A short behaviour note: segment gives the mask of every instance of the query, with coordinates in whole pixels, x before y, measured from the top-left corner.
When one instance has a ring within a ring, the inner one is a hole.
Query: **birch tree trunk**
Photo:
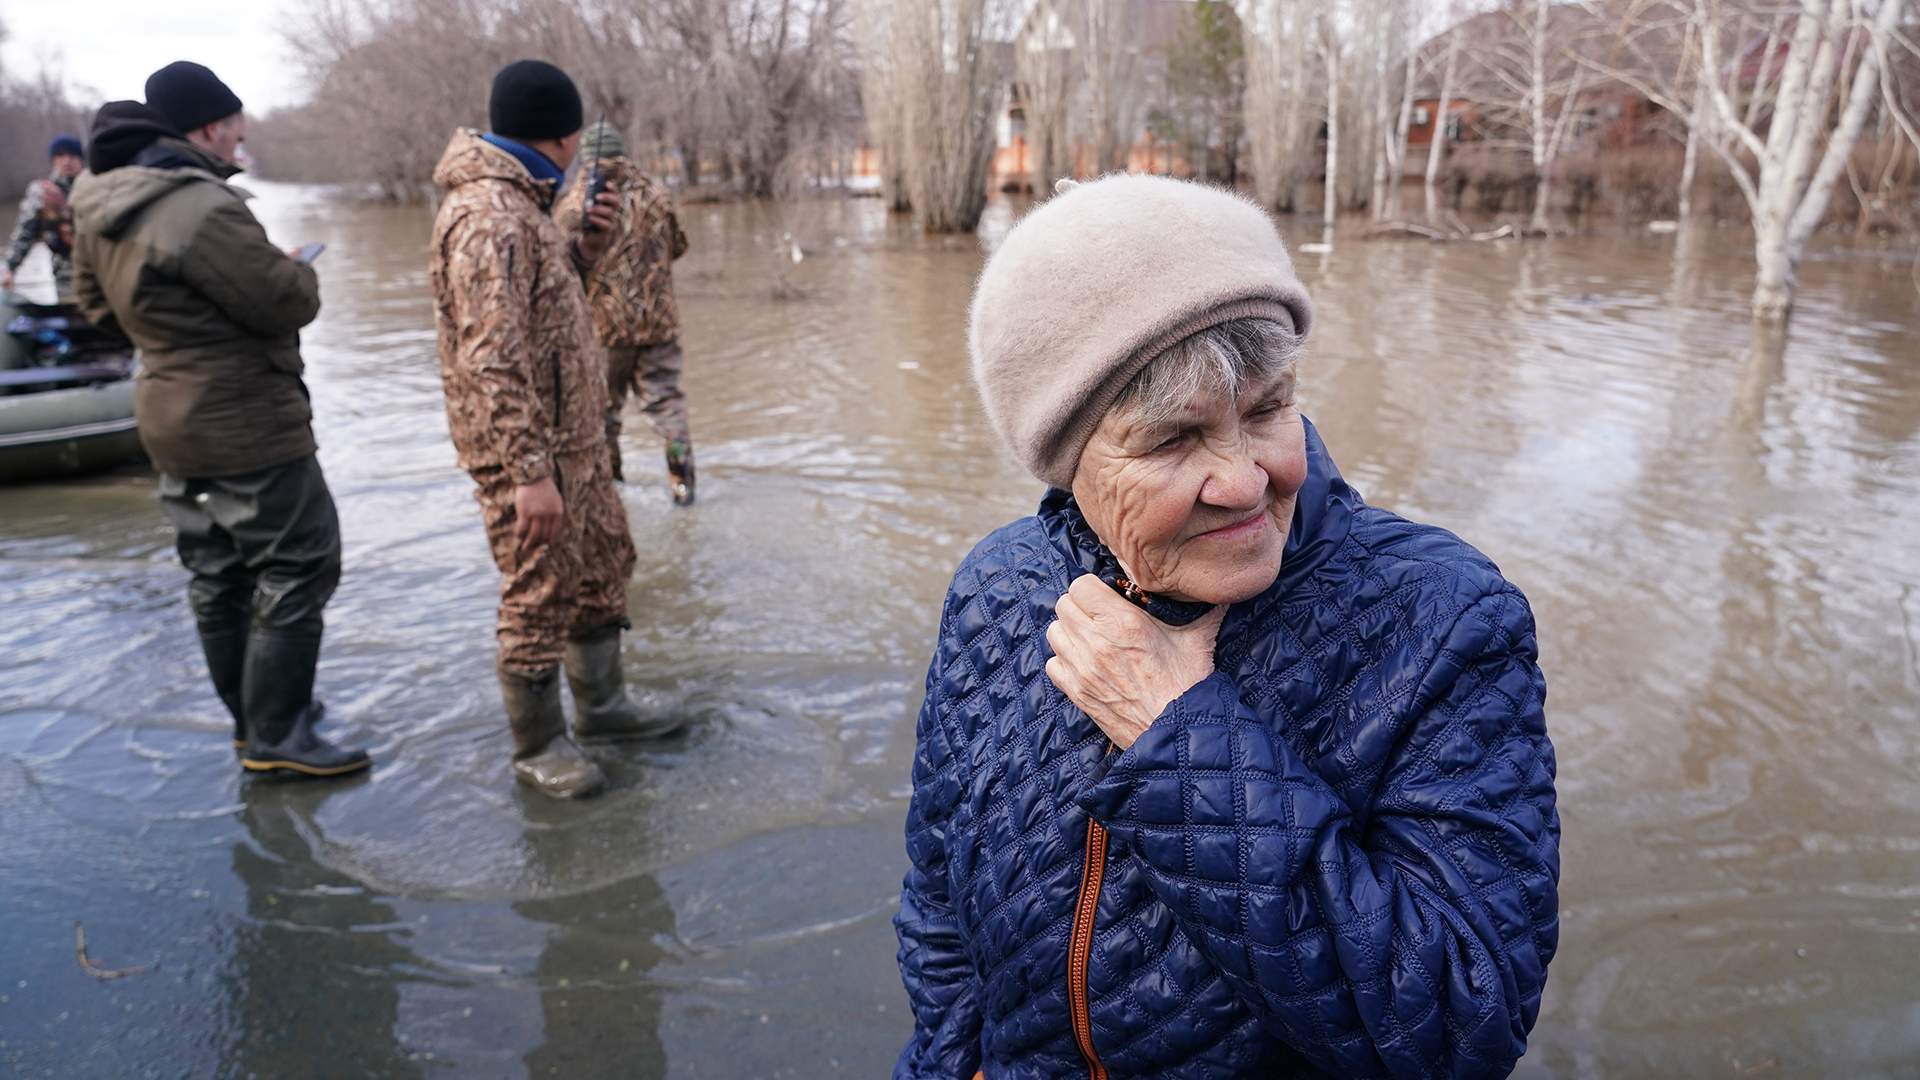
[[[909,185],[907,181],[906,100],[898,73],[892,26],[893,12],[888,5],[869,0],[856,11],[855,36],[862,62],[860,89],[869,142],[876,154],[882,199],[891,212],[902,213],[911,210]]]
[[[1325,118],[1327,127],[1323,211],[1323,228],[1330,230],[1334,227],[1337,215],[1339,168],[1340,114],[1340,71],[1342,66],[1337,35],[1331,19],[1323,19],[1322,34],[1323,54],[1326,70],[1326,99]]]
[[[1749,184],[1754,222],[1757,272],[1753,302],[1756,317],[1782,321],[1790,312],[1797,268],[1809,237],[1826,212],[1832,189],[1850,156],[1873,100],[1878,95],[1883,47],[1902,14],[1906,0],[1884,0],[1873,22],[1837,126],[1825,133],[1842,56],[1852,42],[1851,0],[1803,0],[1767,138],[1761,145],[1757,183]],[[1825,149],[1815,165],[1815,149],[1822,133],[1827,135]],[[1715,94],[1724,105],[1725,93]]]
[[[1301,207],[1299,187],[1309,152],[1306,136],[1309,47],[1313,32],[1303,0],[1252,0],[1243,13],[1242,25],[1249,68],[1244,110],[1248,140],[1252,158],[1256,198],[1268,208],[1292,212]]]
[[[1128,7],[1106,0],[1083,0],[1081,49],[1088,89],[1090,142],[1095,160],[1091,171],[1096,175],[1114,169],[1125,170],[1137,131],[1134,121],[1141,89],[1134,77],[1133,54],[1117,15]]]
[[[1693,211],[1692,200],[1697,174],[1698,151],[1701,138],[1702,124],[1696,119],[1689,122],[1678,196],[1678,219],[1683,228],[1691,222]],[[1694,118],[1703,118],[1706,114],[1705,108],[1706,92],[1704,85],[1696,89],[1694,101]]]
[[[1449,31],[1444,69],[1439,98],[1437,103],[1424,178],[1425,213],[1429,222],[1436,218],[1438,209],[1436,184],[1439,168],[1450,126],[1451,94],[1453,89],[1460,49],[1460,34],[1456,31]]]
[[[1369,126],[1373,162],[1371,194],[1369,200],[1370,215],[1377,221],[1385,216],[1387,208],[1389,170],[1394,164],[1391,143],[1393,124],[1392,40],[1393,30],[1389,7],[1392,0],[1373,0],[1373,12],[1376,22],[1373,46],[1373,84],[1372,120]]]
[[[1531,83],[1528,96],[1532,156],[1536,185],[1531,227],[1541,232],[1546,229],[1551,187],[1550,164],[1547,159],[1548,124],[1546,118],[1547,97],[1546,52],[1549,12],[1549,0],[1534,0],[1534,23],[1530,43],[1530,69]]]
[[[1401,94],[1395,121],[1386,149],[1389,162],[1390,183],[1384,215],[1396,219],[1401,215],[1404,186],[1407,143],[1412,114],[1415,85],[1423,70],[1413,49],[1410,23],[1402,23],[1404,58],[1401,65]],[[1403,5],[1397,12],[1403,19],[1410,17],[1409,9]]]
[[[1303,6],[1296,6],[1290,28],[1291,45],[1288,60],[1294,73],[1291,80],[1292,91],[1287,102],[1282,137],[1289,159],[1285,203],[1290,210],[1301,205],[1300,187],[1306,171],[1299,162],[1309,135],[1307,80],[1310,32],[1308,24],[1308,15]]]
[[[1073,174],[1069,111],[1075,84],[1076,65],[1070,49],[1072,39],[1061,16],[1059,0],[1039,0],[1029,17],[1035,30],[1016,44],[1018,51],[1017,65],[1026,94],[1023,104],[1026,126],[1026,138],[1031,157],[1029,182],[1036,197],[1043,199],[1050,195],[1055,181]]]
[[[1757,319],[1784,320],[1791,308],[1797,268],[1807,242],[1826,214],[1835,184],[1845,169],[1877,97],[1885,91],[1885,54],[1913,0],[1796,0],[1787,12],[1756,26],[1750,6],[1717,0],[1665,0],[1669,9],[1682,11],[1699,46],[1697,61],[1681,78],[1664,83],[1633,70],[1586,62],[1582,65],[1635,86],[1655,102],[1689,122],[1689,148],[1703,146],[1718,156],[1749,207],[1754,233],[1756,275],[1752,306]],[[1683,215],[1692,211],[1690,190],[1683,190]],[[1730,59],[1722,54],[1728,45],[1743,50]],[[1784,43],[1784,58],[1776,79],[1774,69]],[[1836,115],[1835,98],[1843,84],[1846,88]],[[1631,33],[1621,39],[1633,50]]]

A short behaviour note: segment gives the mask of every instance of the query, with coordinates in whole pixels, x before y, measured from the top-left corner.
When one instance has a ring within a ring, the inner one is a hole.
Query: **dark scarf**
[[[511,155],[525,167],[533,179],[546,193],[546,201],[549,205],[565,176],[565,171],[543,153],[514,140],[491,133],[483,133],[479,136],[485,141]]]

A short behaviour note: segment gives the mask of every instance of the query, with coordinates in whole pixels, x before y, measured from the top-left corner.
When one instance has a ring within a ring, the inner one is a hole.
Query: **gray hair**
[[[1113,409],[1126,408],[1142,422],[1155,423],[1171,418],[1203,394],[1225,394],[1236,401],[1249,385],[1277,376],[1295,361],[1301,339],[1282,323],[1265,317],[1242,317],[1222,322],[1185,338],[1155,357],[1128,383],[1114,402]]]

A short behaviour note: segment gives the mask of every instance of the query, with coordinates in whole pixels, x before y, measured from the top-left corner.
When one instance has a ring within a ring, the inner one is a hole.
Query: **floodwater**
[[[556,806],[515,789],[491,670],[494,579],[468,482],[453,466],[435,369],[422,211],[331,202],[300,188],[261,184],[257,209],[277,242],[323,241],[324,314],[305,337],[322,457],[342,512],[347,561],[319,680],[337,736],[372,745],[372,775],[332,785],[244,781],[201,668],[179,568],[145,474],[0,491],[0,1073],[25,1076],[879,1076],[909,1029],[889,923],[900,875],[913,716],[947,575],[975,539],[1035,506],[1040,490],[1000,458],[966,380],[963,307],[982,255],[974,240],[926,240],[867,202],[686,208],[693,249],[678,271],[702,498],[690,511],[670,507],[651,433],[629,418],[626,499],[639,553],[627,667],[634,682],[680,702],[698,726],[684,742],[600,752],[614,785],[602,799]],[[1303,398],[1347,475],[1372,501],[1458,531],[1490,553],[1533,600],[1539,620],[1564,823],[1563,940],[1523,1076],[1920,1076],[1920,303],[1914,262],[1834,251],[1809,264],[1790,339],[1753,333],[1743,312],[1750,274],[1739,235],[1621,233],[1548,242],[1441,246],[1351,239],[1299,261],[1319,307]],[[102,982],[76,962],[75,923],[96,966],[142,970]],[[983,233],[991,244],[1012,213],[998,206]]]

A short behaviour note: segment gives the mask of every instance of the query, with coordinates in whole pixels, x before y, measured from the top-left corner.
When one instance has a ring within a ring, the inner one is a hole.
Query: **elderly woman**
[[[1035,514],[994,532],[964,560],[947,595],[919,722],[907,843],[911,862],[895,927],[916,1025],[896,1077],[1453,1077],[1506,1075],[1524,1051],[1557,937],[1558,820],[1533,622],[1527,602],[1486,557],[1453,535],[1368,506],[1344,481],[1296,401],[1296,363],[1312,310],[1271,221],[1254,205],[1223,191],[1158,177],[1108,177],[1066,191],[1021,221],[983,271],[970,315],[973,370],[992,422],[1021,462],[1051,489]]]

